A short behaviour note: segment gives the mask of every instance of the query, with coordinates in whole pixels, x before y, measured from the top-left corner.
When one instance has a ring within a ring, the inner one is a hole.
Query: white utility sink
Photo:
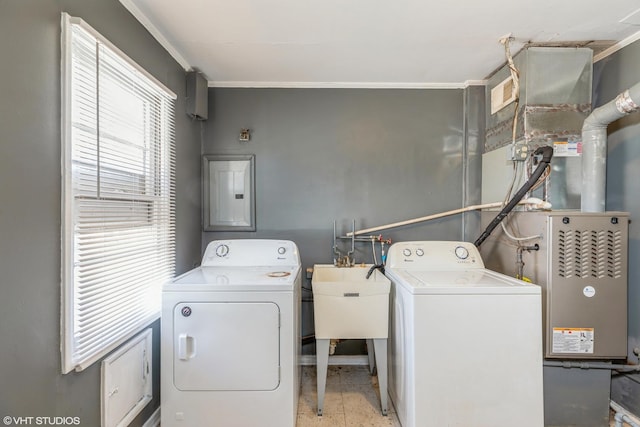
[[[367,280],[366,276],[372,265],[368,264],[359,265],[352,267],[339,267],[328,265],[314,265],[312,280],[312,284],[314,300],[314,312],[315,334],[316,339],[355,339],[388,338],[388,321],[390,281],[377,268]]]
[[[387,415],[388,406],[387,395],[387,345],[390,281],[379,270],[375,269],[367,280],[366,276],[372,264],[350,267],[337,267],[333,265],[315,265],[312,278],[317,365],[317,377],[318,415],[323,415],[323,410],[330,341],[334,339],[367,339],[367,346],[371,371],[377,366],[382,415]]]

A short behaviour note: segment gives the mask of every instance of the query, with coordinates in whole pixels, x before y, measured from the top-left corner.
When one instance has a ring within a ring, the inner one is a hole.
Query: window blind
[[[63,166],[62,346],[62,371],[83,370],[131,337],[160,315],[161,284],[172,278],[175,270],[175,160],[174,108],[175,96],[84,22],[63,14]]]

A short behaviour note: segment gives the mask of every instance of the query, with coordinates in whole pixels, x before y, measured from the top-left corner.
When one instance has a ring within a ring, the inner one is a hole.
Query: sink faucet
[[[354,265],[354,261],[348,256],[350,255],[345,255],[337,258],[334,263],[337,267],[351,267]]]
[[[355,259],[352,258],[355,251],[355,238],[353,233],[355,233],[355,220],[353,220],[352,225],[351,249],[345,256],[339,251],[337,245],[337,241],[338,237],[336,231],[336,222],[334,219],[333,226],[333,243],[334,265],[338,267],[353,267],[355,264]]]

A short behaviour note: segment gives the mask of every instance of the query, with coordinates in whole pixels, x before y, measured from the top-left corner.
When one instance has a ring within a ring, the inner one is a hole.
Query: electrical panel
[[[237,156],[227,155],[205,155],[203,159],[204,177],[204,186],[203,227],[204,231],[255,231],[255,200],[254,155]]]

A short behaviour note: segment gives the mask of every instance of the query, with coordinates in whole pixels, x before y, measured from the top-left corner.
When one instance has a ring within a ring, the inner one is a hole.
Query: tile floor
[[[401,427],[390,400],[388,406],[388,415],[384,417],[381,413],[379,391],[376,376],[371,376],[367,366],[361,365],[335,366],[331,364],[328,368],[325,395],[323,416],[317,416],[317,397],[316,366],[302,366],[302,388],[298,406],[297,427],[323,426],[328,427]]]
[[[360,365],[335,366],[331,364],[328,368],[323,416],[317,416],[316,366],[302,366],[302,388],[298,406],[297,423],[296,427],[311,427],[315,426],[336,427],[401,427],[394,409],[389,400],[388,416],[381,415],[379,392],[377,377],[369,375],[368,366]],[[610,427],[615,427],[615,422],[612,414],[610,420]],[[628,423],[624,423],[624,427],[629,427]]]

